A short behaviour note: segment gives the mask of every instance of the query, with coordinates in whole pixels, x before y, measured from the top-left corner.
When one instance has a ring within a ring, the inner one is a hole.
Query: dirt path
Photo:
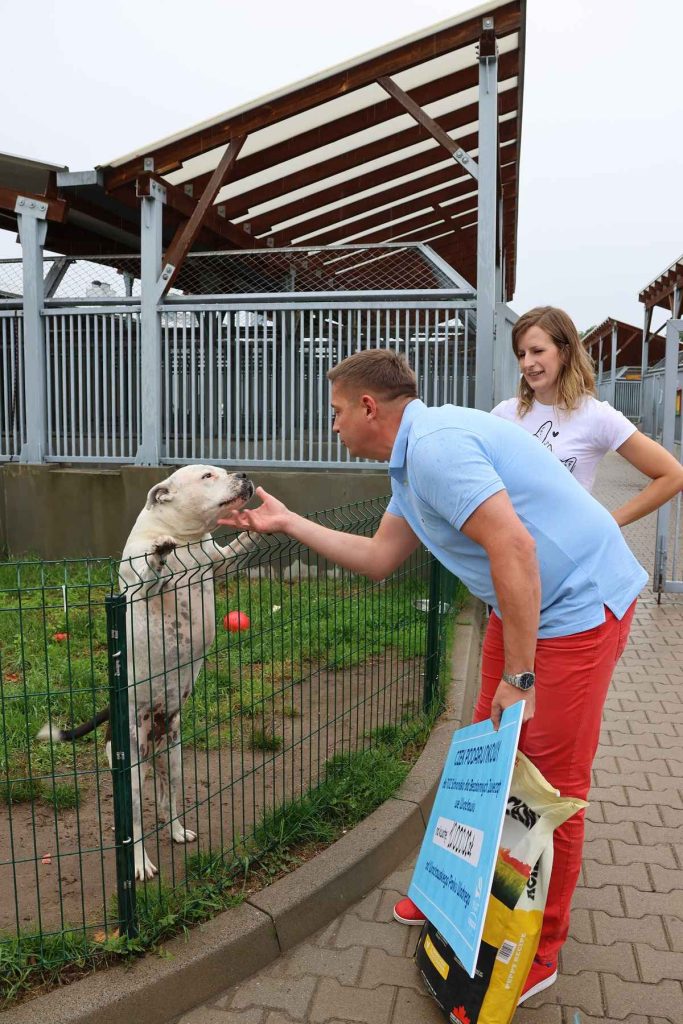
[[[255,719],[234,718],[232,739],[216,749],[202,750],[185,743],[183,755],[185,826],[198,832],[198,842],[184,846],[171,843],[167,828],[157,822],[153,782],[148,780],[142,818],[147,852],[160,871],[161,883],[181,885],[186,873],[186,858],[201,853],[230,852],[240,836],[248,836],[264,812],[307,792],[322,777],[326,760],[336,754],[344,754],[368,744],[367,735],[382,725],[397,724],[422,705],[422,659],[401,660],[395,652],[389,651],[345,672],[316,671],[267,703]],[[112,898],[116,893],[112,787],[101,738],[98,755],[101,775],[97,786],[95,771],[78,808],[58,811],[44,801],[0,806],[0,933],[17,935],[17,930],[46,933],[88,927],[112,929],[117,925],[111,918]],[[250,748],[252,729],[276,736],[282,743],[277,751]],[[147,884],[150,894],[157,889],[157,879]]]

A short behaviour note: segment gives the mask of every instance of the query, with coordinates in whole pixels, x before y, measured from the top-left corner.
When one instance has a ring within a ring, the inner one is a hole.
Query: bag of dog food
[[[584,800],[561,797],[527,758],[517,752],[502,833],[474,978],[471,978],[438,930],[428,922],[424,925],[415,955],[425,985],[453,1024],[509,1024],[517,1007],[519,997],[537,949],[553,860],[553,830],[586,805]]]

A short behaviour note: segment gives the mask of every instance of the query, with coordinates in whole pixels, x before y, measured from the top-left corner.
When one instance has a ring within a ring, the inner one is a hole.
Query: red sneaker
[[[425,916],[414,903],[413,901],[406,897],[396,903],[393,909],[393,916],[396,921],[405,925],[420,926],[424,925],[426,920]]]
[[[518,1001],[518,1006],[531,997],[541,992],[554,984],[557,979],[557,966],[556,962],[547,960],[543,958],[536,957],[532,963],[529,973],[523,988],[522,993]]]

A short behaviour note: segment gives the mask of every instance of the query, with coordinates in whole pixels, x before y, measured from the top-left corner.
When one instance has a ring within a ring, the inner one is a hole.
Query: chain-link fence
[[[384,245],[302,249],[277,249],[189,254],[177,283],[142,327],[139,255],[87,259],[57,258],[45,260],[44,299],[31,327],[23,328],[21,262],[0,260],[0,461],[22,458],[29,461],[173,463],[190,459],[214,462],[244,460],[269,466],[314,467],[346,466],[353,462],[333,433],[326,370],[355,351],[382,346],[402,352],[417,372],[420,396],[429,404],[473,404],[476,354],[476,315],[471,288],[426,245]],[[149,387],[142,386],[143,364]]]
[[[424,245],[355,245],[321,248],[263,249],[191,253],[187,256],[170,296],[317,295],[321,294],[380,293],[386,296],[423,292],[426,298],[463,290],[464,284],[451,268]],[[140,296],[140,255],[132,254],[112,257],[51,257],[44,260],[44,291],[47,300],[113,300]],[[23,290],[21,260],[0,260],[0,300],[21,299]]]
[[[291,540],[260,537],[255,547],[238,537],[227,550],[212,542],[175,550],[160,543],[147,555],[119,565],[113,561],[24,562],[0,565],[0,941],[0,980],[6,996],[70,963],[91,964],[121,949],[121,942],[153,943],[175,923],[199,919],[241,892],[245,870],[287,834],[308,796],[347,779],[359,756],[375,756],[391,736],[411,727],[439,704],[439,672],[456,581],[421,550],[388,580],[377,584],[334,568]],[[330,527],[364,535],[374,534],[386,506],[386,499],[356,503],[314,517]]]

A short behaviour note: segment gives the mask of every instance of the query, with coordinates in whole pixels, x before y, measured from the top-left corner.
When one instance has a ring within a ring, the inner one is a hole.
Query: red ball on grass
[[[225,629],[232,632],[236,632],[250,628],[250,621],[247,615],[240,611],[230,611],[225,616],[223,622]]]

